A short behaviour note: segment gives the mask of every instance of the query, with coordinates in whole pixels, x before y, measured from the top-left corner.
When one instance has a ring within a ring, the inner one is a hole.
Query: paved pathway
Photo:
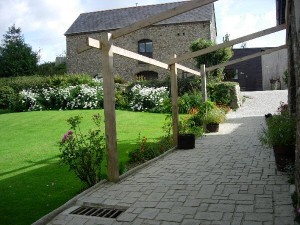
[[[286,175],[276,171],[272,150],[263,148],[258,141],[258,135],[264,123],[263,114],[275,111],[281,100],[286,102],[287,96],[287,91],[278,91],[276,92],[247,92],[243,94],[252,98],[247,98],[243,107],[237,111],[229,114],[227,122],[220,127],[220,133],[208,135],[196,141],[196,148],[192,150],[179,150],[172,153],[116,184],[106,183],[94,191],[82,197],[77,201],[77,205],[86,204],[99,204],[129,208],[115,220],[69,215],[70,209],[62,213],[52,220],[48,225],[94,225],[98,224],[113,225],[141,224],[146,225],[261,225],[293,225],[293,209],[291,205],[290,190]]]

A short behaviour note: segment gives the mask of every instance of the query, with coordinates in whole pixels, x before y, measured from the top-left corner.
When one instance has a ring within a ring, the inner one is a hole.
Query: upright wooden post
[[[201,65],[201,75],[202,91],[202,97],[204,102],[208,101],[207,100],[207,95],[206,80],[206,71],[205,64]]]
[[[106,141],[107,155],[107,162],[108,166],[107,171],[109,181],[116,182],[119,180],[118,160],[117,143],[116,123],[115,106],[115,91],[114,86],[113,65],[113,60],[112,41],[110,33],[104,33],[101,39],[102,44],[103,42],[102,51],[102,56],[103,78],[104,104],[105,128]]]
[[[177,76],[178,76],[177,72],[177,68],[176,63],[175,63],[170,66],[171,74],[171,88],[172,106],[172,116],[173,138],[173,142],[174,146],[177,146],[178,144],[179,124],[178,107],[178,91]],[[176,55],[174,55],[174,58],[176,58]]]

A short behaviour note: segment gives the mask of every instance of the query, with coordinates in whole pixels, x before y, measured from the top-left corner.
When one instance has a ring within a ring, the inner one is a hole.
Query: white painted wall
[[[262,82],[263,90],[271,90],[271,84],[270,79],[276,79],[280,78],[281,84],[281,89],[287,89],[287,88],[283,80],[283,77],[284,73],[287,69],[287,48],[267,55],[262,55]]]

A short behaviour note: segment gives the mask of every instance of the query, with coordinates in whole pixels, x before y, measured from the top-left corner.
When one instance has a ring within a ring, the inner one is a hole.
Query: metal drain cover
[[[113,208],[98,208],[94,207],[82,206],[71,212],[70,214],[81,215],[97,217],[106,218],[111,218],[115,219],[116,218],[126,210],[122,210]]]

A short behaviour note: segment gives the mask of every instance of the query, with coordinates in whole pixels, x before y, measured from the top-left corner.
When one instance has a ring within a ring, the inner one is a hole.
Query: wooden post
[[[204,102],[208,101],[207,100],[207,95],[206,80],[206,71],[205,64],[201,65],[201,73],[202,81],[201,79],[202,87],[202,97]]]
[[[116,123],[115,106],[115,91],[114,86],[113,65],[113,60],[112,41],[110,33],[105,33],[102,37],[101,43],[103,43],[102,52],[103,81],[104,101],[105,130],[106,139],[107,157],[107,162],[108,166],[107,171],[109,181],[116,182],[119,180],[118,160],[117,143]]]
[[[178,107],[178,95],[177,72],[177,68],[176,63],[170,66],[171,74],[171,87],[172,105],[172,116],[173,138],[173,142],[174,146],[177,146],[178,144],[179,124]],[[176,58],[176,55],[174,55],[174,58]]]

